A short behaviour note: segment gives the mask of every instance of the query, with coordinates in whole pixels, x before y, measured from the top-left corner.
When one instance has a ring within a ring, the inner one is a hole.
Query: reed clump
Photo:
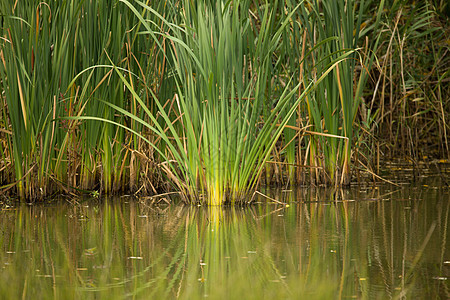
[[[421,143],[441,142],[436,155],[448,156],[448,57],[448,34],[441,8],[431,1],[414,7],[397,0],[389,11],[385,2],[348,0],[330,1],[309,0],[294,4],[286,0],[268,3],[263,1],[172,1],[146,2],[121,0],[117,1],[5,2],[0,5],[1,25],[0,58],[2,123],[0,148],[1,158],[0,180],[4,190],[23,199],[38,199],[57,193],[95,192],[112,194],[124,191],[147,195],[174,190],[181,193],[185,202],[218,205],[226,203],[247,203],[260,184],[312,184],[347,185],[355,179],[351,171],[362,167],[372,170],[377,157],[389,150],[395,156],[395,140],[416,160],[420,157],[417,148]],[[430,55],[421,55],[414,50],[419,38],[426,40],[424,51]],[[387,143],[379,142],[388,135]]]

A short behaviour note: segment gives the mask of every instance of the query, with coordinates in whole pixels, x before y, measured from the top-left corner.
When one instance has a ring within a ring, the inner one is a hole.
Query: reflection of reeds
[[[402,296],[421,298],[433,298],[448,295],[448,284],[439,278],[449,277],[445,270],[447,234],[450,209],[448,196],[438,190],[422,195],[413,190],[384,191],[381,187],[356,192],[337,190],[297,190],[279,195],[267,193],[290,206],[268,202],[243,209],[234,207],[207,207],[163,206],[158,209],[143,203],[113,199],[103,202],[81,202],[77,204],[55,204],[51,207],[22,207],[9,211],[2,211],[0,240],[1,244],[0,259],[1,267],[0,294],[9,298],[34,295],[40,298],[99,298],[144,297],[165,298],[178,297],[187,299],[198,298],[208,295],[213,298],[231,297],[280,298],[336,298],[340,297],[381,298]]]

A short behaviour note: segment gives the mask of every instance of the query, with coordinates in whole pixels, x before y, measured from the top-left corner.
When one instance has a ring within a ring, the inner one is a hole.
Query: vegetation
[[[185,202],[218,205],[226,203],[247,203],[260,184],[312,184],[347,185],[354,181],[353,170],[364,170],[374,174],[381,155],[398,157],[399,150],[415,163],[426,155],[442,158],[450,156],[448,141],[449,88],[448,31],[445,1],[423,1],[419,4],[406,1],[308,0],[297,2],[286,0],[266,1],[191,1],[187,0],[143,1],[118,0],[114,1],[3,1],[0,5],[0,52],[1,108],[0,179],[3,189],[30,201],[57,193],[95,192],[108,194],[126,191],[149,195],[172,190],[180,192]]]

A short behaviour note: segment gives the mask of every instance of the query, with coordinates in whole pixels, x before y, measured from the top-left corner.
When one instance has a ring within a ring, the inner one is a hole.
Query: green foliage
[[[119,111],[145,126],[165,142],[166,150],[158,148],[166,174],[173,181],[189,203],[207,203],[213,205],[228,203],[244,203],[257,186],[263,167],[283,130],[296,110],[298,105],[332,70],[339,62],[350,54],[344,52],[332,59],[313,84],[309,85],[291,102],[300,84],[292,84],[289,74],[276,102],[267,106],[274,99],[267,91],[273,83],[270,76],[282,34],[299,6],[293,8],[282,18],[278,12],[278,4],[264,6],[258,19],[260,23],[257,30],[251,28],[251,16],[248,12],[249,2],[239,0],[232,5],[210,4],[199,2],[195,5],[184,3],[185,10],[180,20],[172,21],[159,17],[170,29],[169,34],[161,34],[172,42],[170,56],[176,76],[177,91],[175,111],[180,117],[173,121],[159,99],[153,93],[153,100],[157,105],[166,127],[156,124],[156,116],[146,109],[147,116],[153,123],[149,123],[135,115],[122,110]],[[118,72],[127,87],[140,104],[145,104],[130,83]],[[150,23],[140,18],[146,28],[145,33],[154,39],[159,33],[150,28]],[[318,42],[313,49],[326,45],[332,38]],[[136,3],[156,15],[152,8],[141,2]],[[124,0],[127,5],[139,16],[136,9],[129,2]]]
[[[73,28],[68,23],[74,16],[72,11],[76,9],[72,3],[61,3],[58,9],[52,9],[47,3],[21,3],[17,5],[9,1],[1,3],[0,10],[3,16],[3,37],[2,41],[0,71],[5,99],[8,113],[8,119],[3,121],[10,123],[11,134],[8,138],[11,161],[14,168],[18,194],[23,198],[36,198],[51,192],[47,190],[50,171],[54,165],[54,158],[56,154],[56,145],[61,142],[63,131],[57,124],[51,121],[58,115],[63,114],[65,105],[61,105],[68,82],[75,74],[70,49],[74,34]]]
[[[308,0],[298,2],[283,0],[270,2],[243,0],[238,1],[119,1],[27,1],[1,3],[0,74],[2,97],[1,163],[0,179],[5,188],[16,192],[23,199],[34,199],[58,192],[95,191],[99,193],[116,193],[124,189],[148,195],[171,187],[181,192],[188,203],[245,203],[266,177],[265,183],[304,184],[309,173],[311,184],[345,185],[350,184],[352,164],[364,161],[368,166],[379,150],[377,136],[390,137],[382,150],[397,141],[417,160],[418,138],[439,140],[439,154],[450,153],[448,143],[448,75],[446,30],[435,10],[442,12],[446,6],[436,1],[415,5],[399,1],[382,2],[351,0],[326,1]]]
[[[359,54],[360,49],[358,44],[362,33],[360,30],[365,7],[364,1],[359,2],[359,7],[355,5],[355,1],[341,1],[325,2],[317,1],[310,1],[306,5],[302,6],[300,19],[302,20],[303,30],[307,32],[309,45],[313,45],[328,38],[337,37],[334,40],[313,52],[312,57],[305,69],[312,71],[303,78],[314,81],[330,66],[332,60],[345,56],[342,60],[330,74],[318,87],[312,96],[308,97],[307,106],[309,119],[312,130],[308,154],[311,165],[322,167],[323,173],[316,172],[314,181],[335,184],[350,184],[350,163],[356,117],[361,99],[361,94],[367,79],[366,69],[370,69],[373,59],[372,53],[367,53],[365,58]],[[373,25],[372,30],[376,29],[378,25],[378,17]],[[384,0],[379,5],[378,11],[383,10]],[[355,72],[358,64],[362,69],[360,73]],[[370,44],[375,47],[379,42],[375,41]],[[351,55],[346,55],[346,51],[352,51]]]

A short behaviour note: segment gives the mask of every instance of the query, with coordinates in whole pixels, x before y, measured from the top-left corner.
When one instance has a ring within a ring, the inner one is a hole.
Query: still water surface
[[[378,186],[345,190],[311,189],[288,191],[265,191],[266,195],[290,205],[283,205],[259,196],[256,204],[245,208],[190,207],[174,204],[149,205],[146,201],[124,197],[114,199],[65,200],[43,205],[22,206],[1,210],[0,299],[91,299],[117,299],[126,298],[145,299],[198,298],[221,299],[393,299],[405,297],[409,299],[450,299],[450,253],[448,249],[450,197],[448,188],[426,186],[403,188]]]

